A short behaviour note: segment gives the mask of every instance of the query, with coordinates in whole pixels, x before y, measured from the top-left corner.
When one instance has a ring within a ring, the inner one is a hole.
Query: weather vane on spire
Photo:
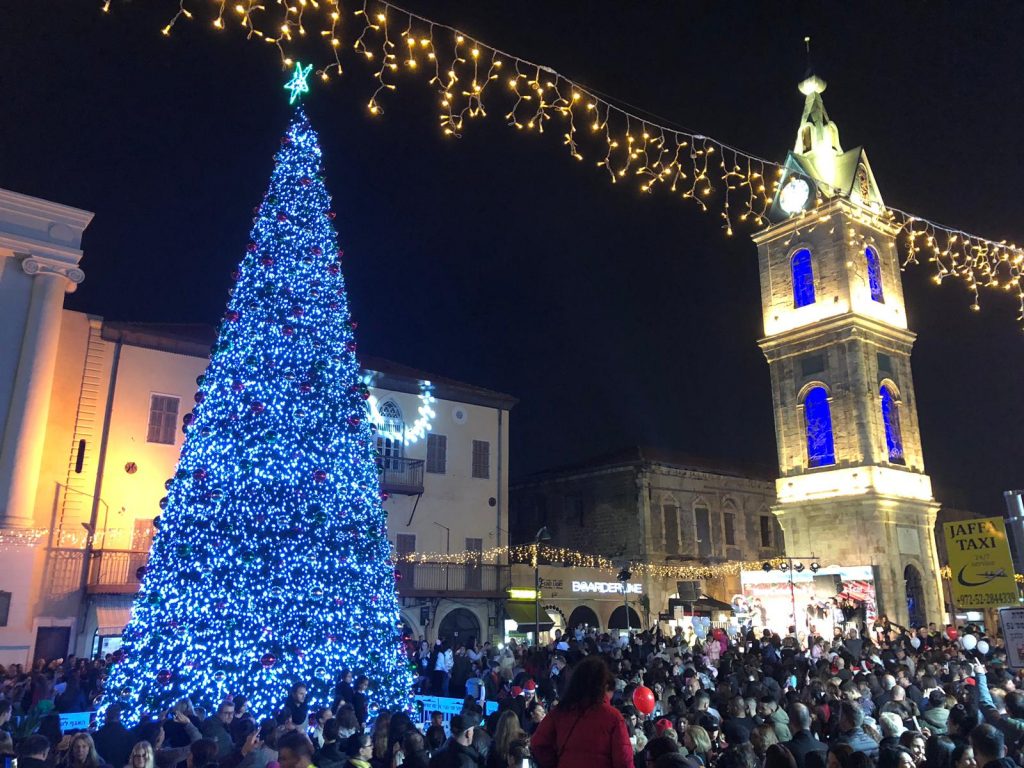
[[[312,65],[302,66],[301,62],[296,62],[294,71],[290,81],[283,87],[291,92],[289,103],[294,104],[304,93],[308,93],[310,89],[307,80],[308,76],[312,69]]]

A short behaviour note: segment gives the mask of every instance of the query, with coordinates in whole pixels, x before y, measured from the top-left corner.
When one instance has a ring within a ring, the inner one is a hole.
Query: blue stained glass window
[[[835,455],[832,426],[828,394],[824,387],[816,386],[807,392],[804,401],[804,413],[806,429],[808,458],[809,467],[817,467],[835,464]]]
[[[882,414],[889,460],[890,463],[904,465],[905,461],[899,417],[898,408],[892,391],[888,385],[882,385],[880,389]]]
[[[884,303],[884,295],[883,291],[881,270],[877,251],[872,247],[868,246],[865,250],[869,288],[872,300],[880,303]]]
[[[791,260],[791,267],[795,308],[815,303],[814,278],[811,257],[811,252],[807,249],[800,249],[793,256]]]

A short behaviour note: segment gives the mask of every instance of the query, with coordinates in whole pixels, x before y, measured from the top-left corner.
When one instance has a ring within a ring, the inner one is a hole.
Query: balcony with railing
[[[140,587],[139,569],[147,563],[149,552],[138,550],[114,550],[106,549],[93,551],[89,567],[87,585],[87,592],[94,594],[130,594],[136,592]]]
[[[424,493],[424,460],[399,457],[385,456],[378,459],[378,465],[382,471],[380,478],[381,490],[390,494],[407,495],[418,495]]]
[[[396,567],[400,578],[398,582],[398,592],[401,597],[457,597],[502,598],[507,597],[507,591],[511,586],[511,566],[479,563],[457,564],[429,563],[401,563]]]

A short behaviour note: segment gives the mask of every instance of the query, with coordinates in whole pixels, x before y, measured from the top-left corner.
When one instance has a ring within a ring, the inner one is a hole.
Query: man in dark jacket
[[[474,727],[465,723],[461,715],[456,715],[451,718],[450,725],[450,737],[444,746],[433,755],[429,764],[429,768],[478,768],[479,763],[478,755],[472,746]]]
[[[121,705],[113,704],[106,709],[103,726],[98,729],[93,736],[96,749],[103,761],[112,766],[122,766],[126,765],[135,742],[134,738],[121,722]]]
[[[879,753],[879,746],[863,729],[864,716],[861,707],[855,702],[842,702],[839,720],[839,736],[835,739],[835,743],[848,745],[856,752],[863,752],[875,763]]]
[[[783,745],[791,752],[795,760],[797,768],[805,768],[805,758],[812,752],[819,752],[824,755],[827,751],[827,745],[817,740],[811,733],[811,717],[808,709],[803,703],[794,703],[789,709],[790,726],[792,733],[792,738]]]
[[[44,736],[39,734],[33,734],[24,739],[18,746],[17,759],[19,768],[46,768],[46,762],[51,746],[48,739]]]
[[[1005,741],[1002,732],[993,725],[986,723],[982,723],[974,728],[970,734],[970,741],[978,768],[1016,768],[1016,763],[1006,757]]]
[[[227,729],[233,721],[235,712],[233,700],[226,700],[220,703],[216,714],[209,717],[202,723],[201,732],[204,737],[212,739],[217,743],[218,749],[217,759],[220,760],[225,758],[233,752],[233,742]]]

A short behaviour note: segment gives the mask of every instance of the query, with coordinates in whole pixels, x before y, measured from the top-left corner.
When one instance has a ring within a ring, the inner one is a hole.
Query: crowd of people
[[[279,712],[257,721],[241,695],[218,703],[215,711],[204,712],[187,699],[130,729],[121,724],[119,707],[109,707],[99,728],[61,733],[59,712],[88,709],[102,688],[105,663],[73,660],[2,671],[0,691],[0,754],[17,757],[17,768],[445,768],[875,768],[1014,768],[1024,755],[1024,690],[1019,673],[1007,668],[1005,654],[996,639],[977,642],[978,628],[910,630],[885,625],[806,639],[752,631],[732,636],[717,630],[702,639],[679,631],[667,637],[654,629],[623,638],[580,629],[539,646],[436,642],[411,645],[410,658],[417,670],[416,691],[456,699],[457,714],[373,711],[369,678],[342,672],[332,701],[308,701],[306,685],[296,682]]]

